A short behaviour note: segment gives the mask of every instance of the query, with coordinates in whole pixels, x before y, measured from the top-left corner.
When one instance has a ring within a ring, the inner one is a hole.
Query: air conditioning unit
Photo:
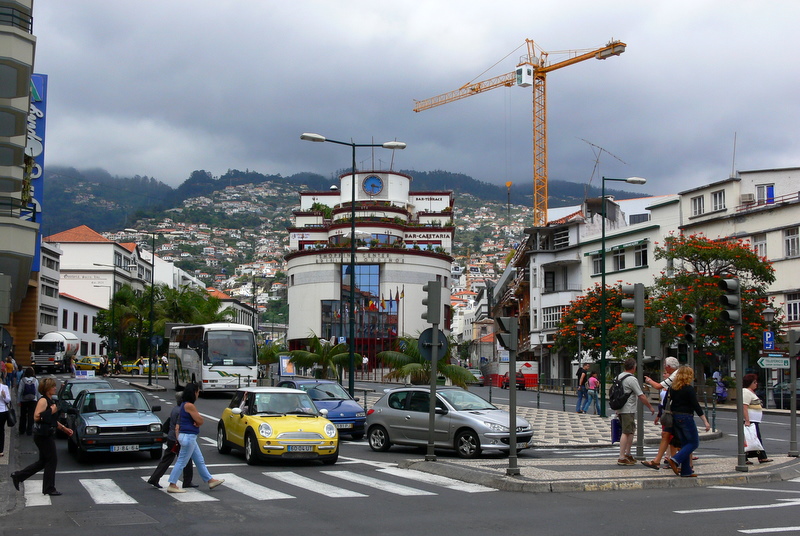
[[[741,194],[740,197],[740,203],[743,204],[751,204],[755,203],[755,195],[751,193],[747,193],[745,194]]]

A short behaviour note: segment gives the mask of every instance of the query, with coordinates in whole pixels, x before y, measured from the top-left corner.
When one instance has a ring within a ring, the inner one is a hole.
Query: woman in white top
[[[9,409],[12,403],[11,398],[10,391],[7,385],[4,383],[0,385],[0,457],[4,457],[5,432],[7,421],[9,414]]]
[[[756,374],[751,373],[744,375],[743,380],[742,401],[745,426],[749,426],[751,423],[755,424],[756,433],[763,446],[763,441],[760,431],[760,424],[763,414],[762,404],[755,392],[757,386],[758,378]],[[749,451],[745,454],[748,458],[753,457],[757,457],[760,463],[768,463],[774,461],[767,457],[765,450],[759,450],[757,451]],[[753,462],[748,460],[746,463],[751,466]]]

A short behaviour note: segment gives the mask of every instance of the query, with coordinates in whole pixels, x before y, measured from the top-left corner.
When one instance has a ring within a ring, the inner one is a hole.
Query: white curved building
[[[300,192],[300,209],[293,211],[295,225],[289,229],[291,252],[286,255],[288,287],[289,321],[287,337],[290,349],[302,348],[306,338],[313,335],[345,341],[349,334],[349,320],[352,213],[355,209],[356,239],[355,351],[373,360],[376,353],[390,348],[393,340],[402,335],[416,336],[430,326],[422,318],[423,285],[432,280],[442,281],[442,329],[449,329],[450,314],[451,252],[454,230],[452,218],[454,201],[452,192],[415,191],[411,189],[412,177],[401,173],[382,171],[356,172],[355,207],[352,203],[353,173],[339,176],[339,184],[324,192]]]

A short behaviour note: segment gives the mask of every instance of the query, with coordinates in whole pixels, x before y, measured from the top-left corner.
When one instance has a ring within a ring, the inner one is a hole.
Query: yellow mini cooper
[[[229,405],[224,411],[218,424],[217,437],[217,448],[220,453],[227,454],[232,448],[243,449],[246,462],[252,465],[261,460],[299,459],[320,460],[326,464],[335,464],[339,455],[337,427],[325,418],[326,410],[317,410],[309,395],[303,390],[275,387],[253,387],[237,389]]]

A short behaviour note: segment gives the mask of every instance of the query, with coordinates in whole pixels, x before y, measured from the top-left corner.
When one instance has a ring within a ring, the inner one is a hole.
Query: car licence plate
[[[516,448],[519,449],[525,448],[529,445],[528,444],[527,442],[519,442],[516,444]]]
[[[111,452],[124,452],[139,451],[139,445],[118,445],[114,446],[111,446]]]
[[[353,428],[353,424],[351,423],[337,423],[335,425],[337,429],[349,429]]]
[[[287,449],[291,452],[309,452],[313,451],[313,446],[309,445],[290,445]]]

